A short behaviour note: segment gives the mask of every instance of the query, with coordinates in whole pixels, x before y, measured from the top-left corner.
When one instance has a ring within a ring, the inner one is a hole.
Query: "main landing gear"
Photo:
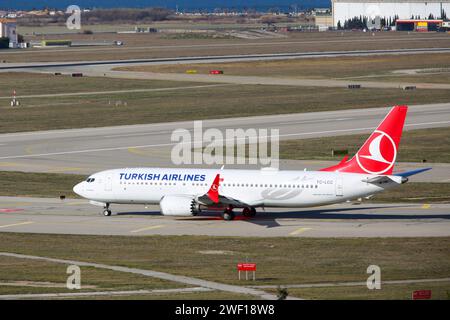
[[[229,206],[224,211],[222,215],[224,220],[229,221],[233,220],[235,218],[235,214],[233,211],[233,207]],[[256,209],[253,207],[245,207],[242,212],[242,214],[246,217],[254,217],[256,214]]]
[[[104,208],[103,215],[106,216],[111,216],[112,213],[110,209],[109,208],[110,204],[108,202]]]
[[[229,206],[224,211],[222,215],[224,220],[229,221],[233,220],[235,217],[235,213],[233,211],[233,207]]]
[[[256,209],[253,207],[245,207],[242,212],[242,214],[246,217],[254,217],[256,214]]]

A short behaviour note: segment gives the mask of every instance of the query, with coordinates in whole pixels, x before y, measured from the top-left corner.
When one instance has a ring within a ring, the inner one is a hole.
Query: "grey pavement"
[[[338,237],[443,237],[450,236],[450,204],[437,204],[419,203],[415,204],[399,203],[395,204],[387,203],[376,204],[363,202],[347,203],[311,208],[271,208],[259,209],[256,217],[250,219],[242,216],[238,209],[236,220],[230,222],[222,219],[219,212],[206,211],[195,217],[169,217],[160,215],[159,206],[153,205],[112,205],[113,216],[105,217],[101,214],[102,208],[90,205],[87,200],[69,199],[63,200],[46,198],[0,197],[0,232],[44,233],[61,234],[108,235],[144,236],[149,235],[197,235],[220,236],[257,237],[317,237],[321,238]]]

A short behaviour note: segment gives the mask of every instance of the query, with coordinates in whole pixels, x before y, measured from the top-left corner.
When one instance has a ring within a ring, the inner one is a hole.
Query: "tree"
[[[337,29],[339,30],[343,29],[342,28],[341,24],[340,19],[337,24]]]

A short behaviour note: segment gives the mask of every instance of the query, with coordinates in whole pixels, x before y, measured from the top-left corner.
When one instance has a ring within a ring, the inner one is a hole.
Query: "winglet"
[[[404,172],[396,173],[394,175],[403,177],[407,177],[420,173],[433,169],[431,168],[420,168],[422,169],[417,169],[409,171]]]
[[[219,201],[219,190],[220,178],[220,174],[217,174],[208,192],[207,193],[208,197],[215,203],[218,203]]]

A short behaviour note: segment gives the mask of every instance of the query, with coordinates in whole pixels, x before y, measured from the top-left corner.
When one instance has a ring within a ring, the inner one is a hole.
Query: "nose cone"
[[[82,183],[79,183],[73,187],[73,191],[77,194],[83,197],[84,197],[84,182],[80,182]]]

